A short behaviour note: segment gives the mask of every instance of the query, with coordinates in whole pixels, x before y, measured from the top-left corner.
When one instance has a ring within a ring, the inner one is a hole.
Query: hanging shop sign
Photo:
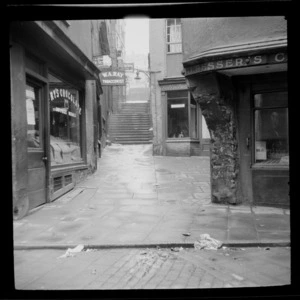
[[[111,67],[112,63],[112,60],[110,56],[108,55],[105,55],[101,56],[93,56],[93,63],[100,69],[107,68]]]
[[[212,61],[199,64],[189,67],[185,67],[185,76],[197,73],[201,73],[210,71],[214,71],[227,69],[238,68],[253,66],[271,64],[282,63],[286,63],[288,59],[286,52],[279,52],[277,53],[262,55],[246,56],[242,57],[230,58],[219,60]]]
[[[108,71],[104,72],[101,72],[100,75],[101,84],[104,86],[125,85],[125,72],[123,71]]]
[[[124,63],[124,68],[125,72],[132,72],[133,74],[134,70],[134,63]]]

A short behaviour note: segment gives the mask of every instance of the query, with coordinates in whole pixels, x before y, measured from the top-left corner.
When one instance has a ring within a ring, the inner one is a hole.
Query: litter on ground
[[[68,248],[65,254],[61,255],[59,258],[71,257],[75,256],[75,254],[80,252],[84,249],[84,245],[81,244],[79,245],[74,248]]]
[[[222,247],[222,242],[217,240],[213,238],[208,234],[201,234],[199,239],[194,243],[194,248],[198,250],[206,249],[211,250],[216,250]]]

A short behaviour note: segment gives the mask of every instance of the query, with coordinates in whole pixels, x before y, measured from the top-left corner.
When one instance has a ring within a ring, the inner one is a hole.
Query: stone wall
[[[238,173],[239,168],[238,163],[236,117],[234,105],[234,99],[233,90],[230,81],[224,76],[216,74],[207,74],[209,75],[195,76],[192,78],[188,78],[188,84],[195,99],[199,104],[211,135],[211,172],[212,194],[212,202],[219,203],[237,203]]]

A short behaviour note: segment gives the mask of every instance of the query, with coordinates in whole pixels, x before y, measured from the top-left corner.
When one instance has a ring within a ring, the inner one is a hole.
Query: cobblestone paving
[[[197,250],[193,248],[153,249],[125,249],[89,250],[78,253],[73,257],[59,258],[66,251],[60,250],[18,250],[14,251],[15,261],[15,280],[17,289],[23,290],[63,289],[61,290],[88,289],[110,290],[119,289],[158,289],[223,288],[267,286],[280,286],[290,284],[290,247],[270,248],[258,248],[230,248],[215,250]]]

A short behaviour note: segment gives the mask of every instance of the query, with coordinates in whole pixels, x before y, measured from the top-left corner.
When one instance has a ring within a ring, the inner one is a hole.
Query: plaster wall
[[[285,38],[287,29],[287,23],[283,16],[269,17],[271,16],[263,17],[250,17],[204,18],[190,18],[182,19],[183,51],[183,59],[184,61],[207,50],[219,47],[223,47],[242,44],[252,44],[250,43],[276,39]]]
[[[89,20],[71,20],[67,22],[71,25],[67,26],[62,23],[64,22],[59,21],[55,21],[55,22],[64,32],[78,47],[91,61],[92,59],[92,48],[91,37],[92,39],[91,32],[91,21]]]

